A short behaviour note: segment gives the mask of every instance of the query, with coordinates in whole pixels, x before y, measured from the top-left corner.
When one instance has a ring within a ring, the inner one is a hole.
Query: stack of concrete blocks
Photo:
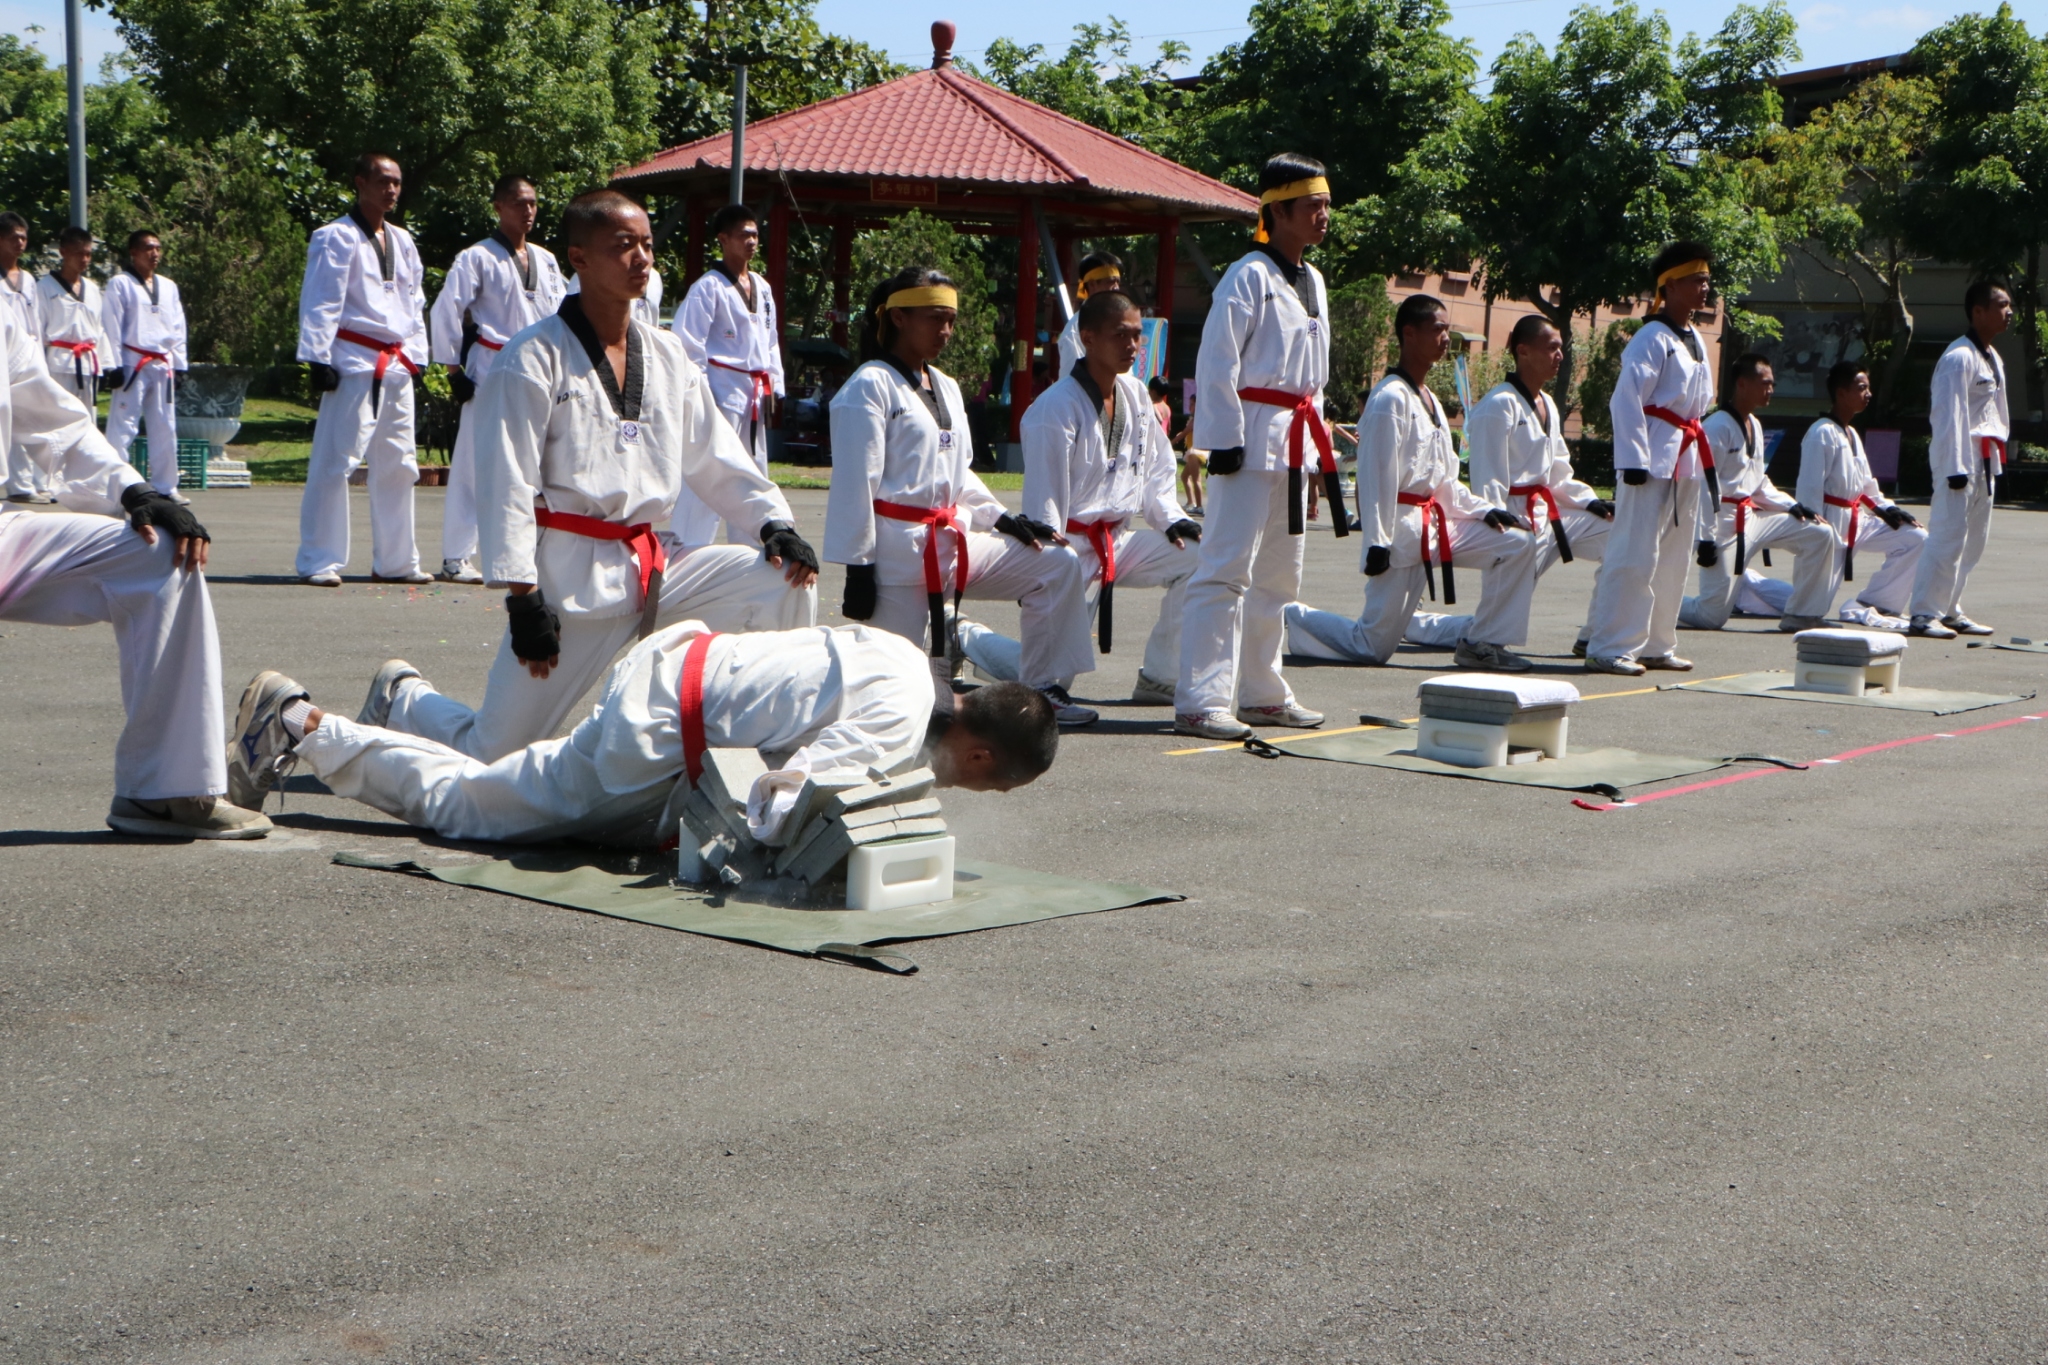
[[[1574,685],[1558,680],[1474,673],[1446,675],[1425,681],[1419,688],[1421,718],[1417,727],[1417,755],[1460,767],[1485,768],[1567,756],[1568,707],[1581,699]]]
[[[1801,631],[1794,635],[1796,661],[1793,689],[1861,697],[1872,687],[1885,694],[1897,693],[1907,640],[1897,633],[1824,628]]]
[[[868,909],[923,903],[951,898],[953,846],[933,790],[936,776],[926,767],[891,776],[872,771],[863,778],[806,782],[783,824],[780,848],[753,839],[746,818],[746,803],[756,781],[769,770],[755,750],[742,748],[707,750],[701,777],[682,805],[678,878],[694,884],[746,885],[769,894],[808,898],[843,883],[847,888],[849,908]]]

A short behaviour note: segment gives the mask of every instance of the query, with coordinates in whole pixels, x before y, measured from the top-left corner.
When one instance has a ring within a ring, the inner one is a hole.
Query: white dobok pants
[[[173,374],[160,363],[152,362],[139,370],[131,370],[126,387],[114,390],[110,396],[106,433],[107,441],[133,466],[129,448],[139,429],[147,436],[150,464],[145,472],[153,489],[161,493],[171,494],[179,485]]]
[[[359,465],[367,465],[372,534],[372,573],[384,577],[401,577],[418,571],[413,489],[418,479],[412,382],[409,372],[394,360],[384,377],[378,413],[371,415],[372,373],[343,374],[338,388],[321,396],[301,511],[301,540],[295,570],[302,577],[346,568],[350,552],[349,474]]]
[[[1737,590],[1749,560],[1768,547],[1788,551],[1796,557],[1793,586],[1785,614],[1825,619],[1830,613],[1841,570],[1840,543],[1826,521],[1803,522],[1788,514],[1751,511],[1745,529],[1745,562],[1734,565],[1736,545],[1733,508],[1724,507],[1717,528],[1717,564],[1699,569],[1699,595],[1682,599],[1678,623],[1686,629],[1720,630],[1732,614]]]
[[[173,543],[160,531],[153,547],[125,521],[96,515],[0,513],[0,619],[64,626],[112,623],[119,655],[121,686],[127,718],[115,748],[115,795],[155,802],[174,797],[220,795],[226,791],[225,736],[218,640],[204,573],[187,573],[173,565]]]
[[[1129,599],[1124,588],[1165,588],[1156,622],[1147,641],[1141,667],[1145,676],[1165,683],[1176,675],[1180,657],[1180,642],[1186,583],[1198,565],[1198,552],[1194,544],[1176,548],[1164,534],[1146,527],[1125,526],[1118,533],[1114,548],[1118,578],[1112,598],[1112,643],[1125,632]],[[962,651],[984,674],[1001,681],[1020,680],[1022,646],[1014,639],[974,622],[962,622],[960,628]],[[1073,535],[1070,541],[1088,582],[1084,595],[1092,634],[1101,589],[1100,566],[1092,543],[1083,535]],[[1061,686],[1071,686],[1072,677],[1059,679]]]
[[[1588,657],[1606,659],[1658,657],[1675,653],[1677,620],[1699,525],[1698,500],[1702,496],[1700,479],[1651,479],[1640,485],[1618,483],[1615,492],[1616,513],[1589,615]]]
[[[458,431],[450,457],[443,508],[441,551],[443,560],[470,560],[478,554],[479,534],[476,501],[474,439],[476,401],[472,400],[460,407]]]
[[[1473,571],[1479,575],[1479,598],[1472,615],[1436,618],[1465,623],[1459,638],[1497,645],[1519,645],[1526,640],[1540,546],[1530,532],[1494,529],[1481,520],[1454,520],[1449,524],[1454,574],[1464,591],[1471,592]],[[1291,602],[1284,611],[1290,650],[1307,656],[1382,666],[1391,658],[1409,628],[1428,581],[1421,562],[1366,578],[1364,611],[1356,620]],[[1435,568],[1442,592],[1442,565]]]
[[[1962,599],[1969,575],[1979,561],[1987,542],[1992,513],[1994,491],[1979,469],[1962,491],[1948,488],[1945,480],[1937,480],[1926,522],[1926,540],[1913,585],[1910,615],[1943,618],[1963,614]]]
[[[1609,521],[1578,509],[1563,508],[1561,518],[1576,562],[1583,560],[1602,564],[1595,577],[1596,590],[1599,572],[1604,571],[1604,555],[1611,528]],[[1448,615],[1417,610],[1407,627],[1404,638],[1409,643],[1425,647],[1450,649],[1470,634],[1472,617],[1468,615]],[[1535,533],[1539,543],[1536,562],[1536,574],[1539,579],[1553,567],[1563,562],[1553,533],[1546,522],[1543,531]],[[1589,627],[1582,625],[1578,638],[1582,641],[1587,637]]]
[[[642,616],[639,611],[595,619],[574,615],[561,616],[559,661],[545,679],[535,678],[512,650],[508,627],[487,677],[483,700],[475,710],[441,693],[423,680],[409,679],[397,689],[388,723],[391,729],[421,736],[488,763],[551,735],[606,672],[621,649],[634,639]],[[695,619],[720,632],[794,629],[816,623],[815,589],[793,587],[759,550],[741,546],[710,546],[687,551],[664,535],[668,555],[656,628]]]
[[[1858,577],[1848,585],[1857,589],[1850,604],[1843,609],[1844,620],[1855,606],[1870,608],[1893,617],[1906,615],[1916,575],[1926,552],[1930,534],[1926,526],[1902,526],[1895,531],[1866,510],[1858,508],[1859,517],[1855,571]],[[1838,553],[1837,566],[1844,562]],[[1838,566],[1837,583],[1841,583]]]
[[[1187,583],[1175,708],[1178,713],[1291,706],[1295,698],[1281,671],[1285,608],[1299,596],[1306,537],[1287,535],[1288,478],[1286,469],[1209,476],[1199,564]]]
[[[1085,594],[1086,581],[1082,561],[1072,549],[1051,544],[1035,550],[1000,532],[968,532],[969,574],[964,599],[1015,601],[1021,609],[1018,679],[1033,687],[1068,684],[1077,674],[1093,671],[1095,665]],[[930,616],[928,592],[922,580],[906,584],[878,583],[876,611],[870,624],[929,648]],[[949,566],[943,578],[949,600],[953,582]]]

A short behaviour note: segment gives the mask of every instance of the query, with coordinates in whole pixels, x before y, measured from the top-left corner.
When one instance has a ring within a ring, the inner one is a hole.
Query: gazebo
[[[745,173],[770,179],[770,203],[764,251],[769,284],[784,298],[791,215],[831,227],[835,340],[846,345],[853,234],[912,208],[948,220],[959,231],[1016,238],[1018,252],[1010,437],[1031,400],[1041,261],[1063,294],[1074,270],[1074,243],[1089,236],[1157,236],[1159,312],[1172,318],[1179,228],[1184,223],[1256,220],[1256,198],[1112,135],[967,76],[953,65],[954,24],[932,25],[932,68],[748,125],[744,146]],[[727,201],[732,159],[728,134],[673,147],[614,175],[614,186],[633,195],[672,195],[678,201],[666,224],[686,229],[691,266],[703,261],[708,217]]]

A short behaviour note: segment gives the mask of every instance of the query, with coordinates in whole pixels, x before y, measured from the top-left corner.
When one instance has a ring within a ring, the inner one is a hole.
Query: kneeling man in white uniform
[[[1030,783],[1051,767],[1059,734],[1049,701],[1021,684],[993,684],[962,699],[950,715],[934,715],[934,682],[920,647],[890,632],[860,625],[722,636],[688,620],[641,640],[610,672],[594,710],[568,736],[527,745],[488,764],[435,742],[326,713],[295,681],[272,670],[257,675],[243,693],[230,774],[236,792],[256,804],[301,760],[333,791],[448,838],[534,843],[570,838],[631,847],[660,847],[674,839],[681,808],[709,748],[756,747],[770,767],[750,792],[746,818],[756,839],[777,844],[804,781],[859,776],[922,758],[943,786],[1002,792]]]

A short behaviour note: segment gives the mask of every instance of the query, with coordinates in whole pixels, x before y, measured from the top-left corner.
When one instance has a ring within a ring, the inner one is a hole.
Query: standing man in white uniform
[[[0,212],[0,311],[16,321],[21,332],[36,342],[40,361],[40,323],[35,277],[19,264],[29,245],[28,221],[15,211]],[[38,489],[37,482],[41,470],[18,439],[3,451],[7,463],[0,475],[7,501],[36,504],[54,502],[54,498]]]
[[[49,373],[91,413],[94,409],[103,374],[118,364],[104,334],[102,290],[88,273],[93,251],[93,237],[85,228],[67,227],[59,235],[60,263],[56,271],[35,281],[39,332]]]
[[[766,844],[780,845],[797,832],[786,826],[804,782],[929,765],[941,787],[1004,792],[1033,781],[1053,763],[1059,735],[1045,699],[1016,684],[999,684],[970,695],[950,714],[934,714],[933,680],[916,647],[888,632],[858,625],[724,636],[687,620],[640,641],[610,672],[594,711],[566,737],[537,741],[488,763],[428,740],[327,713],[294,681],[272,670],[258,674],[243,692],[230,780],[255,804],[301,759],[336,793],[448,838],[541,843],[568,838],[646,849],[673,844],[683,802],[694,786],[708,748],[755,747],[774,768],[756,779],[746,801],[749,832]]]
[[[1021,607],[1020,680],[1046,694],[1062,727],[1091,724],[1099,713],[1073,703],[1063,680],[1094,669],[1081,565],[1062,532],[1027,515],[1009,513],[972,471],[972,441],[958,385],[933,364],[952,337],[958,294],[949,278],[935,270],[910,266],[876,284],[861,322],[860,345],[864,361],[833,398],[830,414],[834,473],[827,502],[824,558],[846,566],[842,614],[928,645],[935,677],[950,678],[950,641],[944,595],[1012,601]]]
[[[1716,553],[1704,496],[1719,499],[1712,480],[1712,452],[1700,421],[1713,404],[1714,385],[1703,342],[1691,324],[1710,291],[1711,251],[1701,243],[1679,242],[1665,248],[1652,264],[1657,309],[1625,347],[1610,407],[1617,484],[1615,521],[1593,598],[1586,670],[1637,677],[1649,669],[1687,671],[1693,665],[1676,654],[1676,629],[1686,576],[1688,544],[1704,567]]]
[[[1079,277],[1076,283],[1076,293],[1082,304],[1097,292],[1122,291],[1121,264],[1119,257],[1105,251],[1097,251],[1085,256],[1078,264]],[[1083,357],[1085,348],[1080,337],[1080,311],[1078,307],[1064,326],[1057,339],[1061,377],[1070,374]]]
[[[1905,631],[1909,592],[1927,541],[1927,532],[1913,516],[1884,495],[1872,473],[1859,432],[1849,423],[1869,406],[1871,395],[1867,373],[1860,362],[1844,361],[1832,367],[1826,379],[1832,412],[1814,423],[1804,436],[1796,488],[1801,504],[1819,510],[1833,530],[1840,553],[1831,583],[1854,582],[1859,571],[1865,578],[1858,594],[1837,613],[1843,622],[1872,629]],[[1881,558],[1875,574],[1868,567]]]
[[[164,253],[156,233],[143,228],[130,234],[127,245],[128,265],[105,287],[102,314],[104,330],[117,361],[104,378],[111,391],[106,437],[126,461],[139,428],[147,431],[151,487],[180,501],[175,406],[175,385],[189,367],[186,322],[177,283],[156,271]]]
[[[1930,464],[1934,479],[1927,544],[1915,578],[1909,633],[1948,639],[1957,634],[1990,635],[1993,628],[1969,619],[1962,607],[1963,592],[1987,542],[1998,475],[2003,472],[2011,427],[2004,367],[1992,342],[2009,328],[2013,309],[2007,291],[1985,280],[1971,284],[1964,299],[1970,330],[1950,344],[1936,365],[1932,382]]]
[[[615,191],[600,190],[573,199],[563,216],[563,240],[587,287],[498,353],[478,395],[476,458],[482,570],[487,581],[507,586],[508,627],[476,710],[432,689],[404,660],[387,660],[374,679],[360,719],[429,738],[487,763],[553,733],[631,639],[688,618],[725,630],[776,630],[814,622],[816,554],[795,532],[787,501],[747,458],[712,402],[707,383],[673,336],[642,321],[633,310],[652,260],[652,235],[644,209]],[[753,528],[744,542],[685,551],[663,532],[685,485],[736,526]]]
[[[69,627],[107,621],[114,627],[126,720],[116,739],[113,800],[106,823],[120,833],[171,838],[241,839],[261,837],[271,826],[264,817],[219,799],[227,788],[218,642],[203,570],[210,539],[189,509],[156,492],[116,454],[96,429],[90,411],[50,375],[36,340],[12,309],[0,309],[0,358],[7,380],[0,394],[0,438],[19,445],[55,482],[65,513],[27,513],[0,506],[0,620]]]
[[[1064,528],[1090,582],[1086,603],[1098,620],[1102,653],[1110,653],[1116,586],[1165,588],[1156,624],[1149,637],[1132,699],[1137,703],[1171,705],[1179,659],[1184,585],[1196,566],[1201,527],[1187,516],[1176,498],[1176,466],[1164,428],[1154,413],[1144,385],[1130,374],[1144,338],[1138,306],[1120,291],[1095,291],[1079,312],[1084,358],[1034,402],[1021,423],[1025,467],[1024,514],[1044,524]],[[976,623],[963,620],[957,623],[963,653],[989,678],[1015,680],[1022,662],[1019,643]]]
[[[1359,423],[1358,508],[1366,542],[1361,567],[1367,578],[1364,610],[1356,621],[1294,603],[1287,608],[1286,623],[1304,653],[1372,665],[1385,665],[1403,638],[1426,586],[1435,594],[1437,567],[1442,569],[1443,602],[1456,603],[1455,567],[1462,564],[1482,571],[1481,597],[1472,616],[1449,618],[1462,624],[1453,659],[1458,667],[1494,672],[1527,672],[1532,664],[1506,647],[1526,640],[1539,547],[1522,518],[1479,497],[1459,481],[1459,467],[1444,410],[1426,386],[1427,375],[1449,350],[1448,312],[1438,299],[1420,294],[1404,299],[1394,318],[1401,360],[1371,392]],[[1332,507],[1333,517],[1346,513],[1340,502]]]
[[[764,474],[768,471],[768,425],[785,393],[778,305],[764,276],[749,269],[759,249],[759,230],[754,214],[745,204],[731,204],[720,210],[710,223],[723,257],[693,283],[670,324],[693,362],[705,369],[719,407]]]
[[[1229,267],[1216,287],[1198,353],[1192,447],[1209,451],[1207,505],[1200,566],[1189,583],[1175,705],[1175,732],[1219,740],[1245,739],[1253,725],[1314,728],[1324,716],[1299,706],[1281,672],[1284,609],[1300,595],[1306,503],[1303,462],[1311,445],[1334,487],[1335,463],[1321,410],[1329,363],[1328,299],[1321,275],[1304,254],[1329,232],[1330,192],[1320,162],[1281,153],[1261,168],[1261,215],[1255,249]],[[1348,534],[1347,517],[1333,509],[1332,524],[1339,537]]]
[[[1732,397],[1728,403],[1708,416],[1703,425],[1714,453],[1719,490],[1714,563],[1700,567],[1698,596],[1683,599],[1678,624],[1687,629],[1718,630],[1727,624],[1750,556],[1776,547],[1796,556],[1791,594],[1778,622],[1780,631],[1793,632],[1821,627],[1829,613],[1840,572],[1835,532],[1814,504],[1788,497],[1772,484],[1765,468],[1763,427],[1755,414],[1772,400],[1775,384],[1773,371],[1763,356],[1751,352],[1738,357],[1732,365]],[[1800,488],[1803,496],[1806,484],[1803,461]]]
[[[471,562],[478,548],[475,463],[477,421],[476,394],[495,357],[516,334],[557,311],[567,287],[554,255],[529,237],[537,216],[537,189],[527,177],[515,174],[499,178],[491,195],[499,226],[485,239],[461,251],[451,266],[431,312],[432,358],[447,367],[452,397],[460,406],[460,424],[451,457],[444,508],[440,581],[479,584],[484,580]]]
[[[296,356],[310,367],[310,387],[321,396],[301,514],[296,570],[306,585],[338,588],[350,554],[349,473],[366,464],[372,531],[372,582],[427,583],[433,578],[420,569],[415,535],[414,488],[418,478],[412,381],[428,361],[423,268],[410,234],[389,220],[402,193],[402,170],[389,156],[368,152],[357,160],[353,180],[357,201],[345,216],[312,233],[299,303],[300,337]]]

